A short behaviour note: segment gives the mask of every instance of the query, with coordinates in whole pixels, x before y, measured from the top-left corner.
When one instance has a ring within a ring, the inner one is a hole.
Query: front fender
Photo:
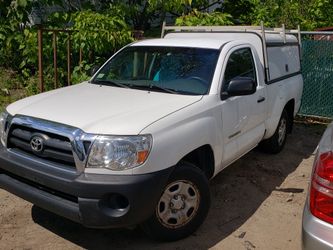
[[[221,145],[221,133],[216,133],[218,130],[218,125],[216,121],[213,117],[199,117],[195,116],[184,120],[180,120],[176,123],[168,125],[167,124],[170,119],[163,119],[144,130],[142,133],[153,133],[153,144],[152,149],[146,163],[139,167],[134,169],[132,173],[137,174],[157,171],[176,165],[183,157],[192,151],[204,145],[210,145],[213,150],[215,162],[220,162],[222,155],[216,152],[222,152]]]

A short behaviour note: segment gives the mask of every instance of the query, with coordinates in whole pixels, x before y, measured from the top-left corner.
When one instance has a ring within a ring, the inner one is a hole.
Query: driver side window
[[[226,91],[231,80],[237,77],[249,77],[253,79],[256,83],[256,74],[254,62],[251,50],[250,48],[243,48],[235,51],[231,54],[228,60],[226,68],[224,74],[222,90],[223,92]]]

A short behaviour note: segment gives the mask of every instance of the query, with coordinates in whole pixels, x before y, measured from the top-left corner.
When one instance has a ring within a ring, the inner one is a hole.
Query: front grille
[[[75,167],[74,156],[73,158],[72,147],[69,138],[63,136],[48,132],[37,130],[32,128],[19,125],[13,124],[10,129],[7,140],[7,148],[17,148],[37,157],[51,161]],[[32,140],[37,141],[33,144]]]

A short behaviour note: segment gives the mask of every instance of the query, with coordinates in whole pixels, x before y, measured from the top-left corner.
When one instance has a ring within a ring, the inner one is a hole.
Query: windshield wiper
[[[178,92],[172,89],[166,88],[156,85],[150,85],[149,87],[150,89],[154,89],[163,91],[167,93],[178,94]]]
[[[131,87],[139,89],[148,90],[148,91],[150,90],[154,91],[155,90],[162,92],[174,94],[179,94],[178,92],[172,89],[166,88],[160,86],[154,85],[148,85],[150,86],[144,85],[131,85]]]
[[[95,80],[91,82],[93,83],[103,85],[109,85],[125,88],[131,88],[128,85],[119,83],[113,81],[107,80]]]

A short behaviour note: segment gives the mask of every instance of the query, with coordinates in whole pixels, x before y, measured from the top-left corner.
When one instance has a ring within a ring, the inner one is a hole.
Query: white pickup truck
[[[109,59],[94,75],[90,81],[29,97],[9,105],[0,120],[0,187],[41,207],[89,227],[100,228],[141,226],[149,235],[159,240],[175,240],[188,236],[202,224],[209,210],[210,196],[208,180],[259,144],[266,151],[276,153],[283,149],[287,135],[292,129],[293,119],[300,106],[303,83],[300,67],[300,49],[296,31],[258,27],[164,27],[163,31],[169,31],[160,39],[142,40],[126,46]]]

